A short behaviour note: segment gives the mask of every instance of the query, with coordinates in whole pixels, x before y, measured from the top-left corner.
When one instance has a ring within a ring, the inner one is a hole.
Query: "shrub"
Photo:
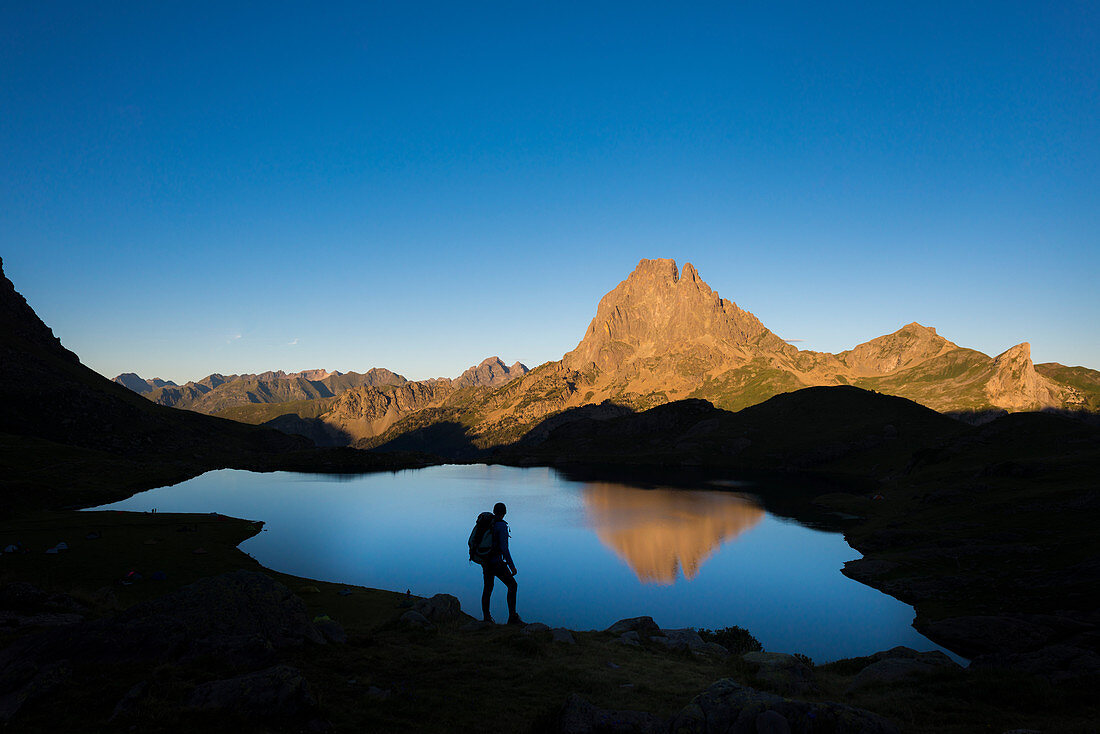
[[[749,652],[763,651],[763,646],[749,631],[738,626],[732,626],[717,630],[699,629],[698,633],[705,642],[714,642],[723,646],[732,654],[741,654]]]

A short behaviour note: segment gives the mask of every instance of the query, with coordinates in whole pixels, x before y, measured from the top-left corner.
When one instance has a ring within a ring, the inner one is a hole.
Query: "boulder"
[[[927,675],[941,669],[941,666],[936,666],[913,659],[903,658],[885,658],[872,663],[860,670],[847,687],[846,693],[850,693],[859,689],[878,684],[892,684],[902,680],[917,676]]]
[[[322,619],[313,623],[317,629],[328,642],[339,644],[345,644],[348,640],[348,636],[341,624],[331,619]]]
[[[413,605],[412,610],[420,614],[433,623],[445,623],[458,621],[463,618],[459,600],[451,594],[436,594],[430,598],[421,600]]]
[[[563,734],[663,734],[667,731],[666,721],[648,712],[601,709],[589,703],[574,692],[567,699],[559,714],[557,731]]]
[[[459,631],[468,632],[479,631],[487,629],[492,629],[497,626],[495,622],[478,620],[473,620],[459,627]]]
[[[223,711],[250,716],[279,717],[293,717],[316,709],[317,702],[306,681],[297,669],[286,665],[281,665],[232,678],[204,683],[196,687],[187,701],[187,707],[207,711]]]
[[[769,709],[757,715],[754,721],[754,725],[756,734],[790,734],[791,731],[789,723],[785,717],[777,712]]]
[[[628,631],[620,635],[617,642],[632,646],[640,646],[641,642],[640,635],[635,631]]]
[[[141,681],[130,688],[118,702],[115,707],[111,716],[108,721],[113,723],[129,718],[134,714],[138,706],[145,696],[149,687],[148,681]]]
[[[0,677],[0,725],[7,725],[25,704],[47,697],[56,689],[69,681],[72,676],[72,669],[66,660],[37,666],[32,664],[21,665],[18,670],[5,670]]]
[[[939,651],[922,652],[903,646],[899,646],[889,650],[878,652],[871,656],[872,662],[859,671],[845,691],[850,692],[875,684],[890,684],[913,676],[926,675],[941,670],[950,669],[961,670],[961,667],[945,654]]]
[[[961,668],[958,664],[944,653],[940,651],[926,651],[922,652],[903,646],[898,646],[888,650],[875,653],[870,657],[876,661],[887,659],[906,659],[915,660],[932,666],[952,668]]]
[[[415,629],[422,629],[426,630],[433,629],[434,625],[422,614],[415,610],[408,610],[398,619],[404,626]]]
[[[550,628],[544,623],[535,622],[527,624],[523,629],[523,632],[529,634],[549,631]]]
[[[730,679],[722,679],[713,684],[673,717],[668,730],[683,734],[756,734],[764,732],[789,732],[793,734],[807,734],[826,731],[836,734],[897,734],[898,730],[891,722],[873,713],[846,705],[830,702],[811,702],[790,699],[746,687]]]
[[[552,642],[567,644],[577,644],[570,630],[565,628],[554,628],[550,630]]]
[[[651,638],[652,641],[662,644],[673,650],[699,652],[708,650],[708,643],[704,642],[696,630],[689,628],[672,630],[662,630],[660,634]]]
[[[235,670],[251,670],[272,665],[276,654],[273,644],[260,634],[240,635],[228,635],[218,634],[195,640],[189,645],[187,654],[181,658],[186,662],[207,657],[214,658],[223,665]]]
[[[802,694],[816,690],[813,670],[793,655],[784,653],[751,652],[742,655],[742,660],[756,667],[755,675],[760,682],[765,683],[768,687],[785,694],[790,693]]]
[[[658,634],[662,631],[650,616],[641,616],[640,617],[621,619],[610,626],[604,631],[614,634],[620,635],[623,633],[633,631],[647,637],[653,634]]]

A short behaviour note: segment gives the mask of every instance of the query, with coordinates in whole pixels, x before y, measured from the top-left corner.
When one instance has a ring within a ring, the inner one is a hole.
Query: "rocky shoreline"
[[[151,676],[128,687],[112,706],[106,725],[139,723],[150,708],[177,708],[183,712],[249,715],[265,720],[292,721],[310,731],[332,730],[313,687],[301,669],[287,663],[283,652],[304,646],[347,645],[348,635],[338,620],[310,616],[300,595],[259,571],[238,570],[201,580],[166,595],[100,619],[85,619],[90,611],[70,595],[48,593],[26,582],[0,586],[0,602],[7,628],[41,628],[0,650],[0,725],[17,725],[22,710],[48,700],[63,688],[86,686],[106,668],[125,666]],[[743,724],[756,726],[755,731],[819,732],[823,726],[838,734],[899,731],[884,717],[846,704],[793,697],[819,693],[812,668],[796,655],[753,651],[738,656],[772,692],[758,690],[726,677],[715,682],[670,718],[652,712],[608,710],[591,704],[580,691],[569,694],[558,712],[557,731],[573,733],[598,731],[695,732],[737,731]],[[503,629],[507,635],[544,639],[553,645],[577,646],[580,635],[603,634],[603,648],[629,647],[721,659],[737,654],[689,629],[665,630],[648,617],[620,620],[601,633],[586,633],[534,623]],[[498,626],[477,622],[461,611],[457,598],[443,593],[427,599],[408,598],[394,627],[408,632],[474,636],[496,631]],[[872,655],[853,677],[850,689],[893,683],[959,667],[945,655],[897,648]],[[194,664],[223,675],[170,692],[156,680],[157,667]],[[394,691],[376,687],[373,696],[385,700]]]

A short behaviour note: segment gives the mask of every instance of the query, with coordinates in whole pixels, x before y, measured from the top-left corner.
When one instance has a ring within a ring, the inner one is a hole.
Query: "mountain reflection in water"
[[[601,542],[626,562],[643,583],[670,585],[675,582],[681,569],[688,580],[694,578],[703,562],[725,542],[752,528],[765,517],[764,510],[744,496],[722,492],[689,491],[678,489],[642,489],[610,483],[585,483],[583,495],[587,517]]]

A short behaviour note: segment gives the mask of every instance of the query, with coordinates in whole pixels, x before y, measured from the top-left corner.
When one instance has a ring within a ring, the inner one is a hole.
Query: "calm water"
[[[427,595],[444,592],[458,596],[465,611],[480,615],[481,568],[469,563],[465,544],[476,515],[501,500],[508,505],[512,555],[519,569],[519,610],[524,619],[577,629],[602,629],[621,618],[649,614],[664,628],[745,626],[771,651],[802,652],[821,662],[905,645],[923,650],[939,648],[912,629],[913,608],[839,573],[844,561],[859,557],[840,534],[815,530],[770,515],[748,498],[727,491],[639,488],[617,483],[569,481],[551,469],[476,465],[437,467],[393,473],[349,476],[220,470],[100,508],[173,512],[212,512],[265,521],[265,531],[240,546],[269,568],[307,577]],[[506,618],[504,591],[499,584],[492,603],[495,618]]]

